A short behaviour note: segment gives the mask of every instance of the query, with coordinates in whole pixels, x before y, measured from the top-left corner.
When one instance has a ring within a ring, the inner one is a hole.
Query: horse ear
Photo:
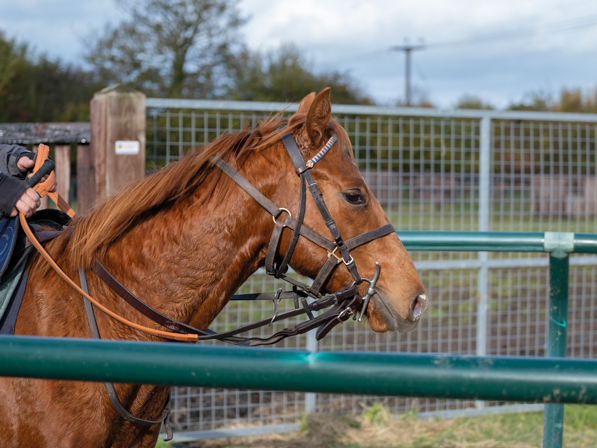
[[[324,134],[324,130],[331,117],[331,104],[329,99],[330,89],[329,87],[318,94],[314,99],[311,105],[307,116],[306,127],[307,134],[311,147],[316,147],[321,144]]]
[[[307,113],[315,98],[315,92],[311,92],[313,93],[308,94],[301,102],[298,108],[297,113]]]

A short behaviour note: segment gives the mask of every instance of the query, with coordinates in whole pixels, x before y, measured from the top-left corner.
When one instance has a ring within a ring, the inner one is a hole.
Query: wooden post
[[[70,152],[71,150],[70,145],[57,145],[55,148],[55,156],[57,183],[57,192],[64,200],[70,204],[71,164]]]
[[[76,168],[77,184],[77,207],[76,212],[80,215],[85,215],[92,209],[95,203],[96,194],[95,191],[95,170],[92,161],[90,145],[77,145],[77,164]]]
[[[92,204],[81,204],[88,210],[119,192],[126,185],[132,181],[143,178],[145,171],[145,127],[146,123],[145,108],[145,95],[139,92],[116,84],[95,94],[90,106],[91,126],[90,165],[88,173],[94,173],[95,199]]]

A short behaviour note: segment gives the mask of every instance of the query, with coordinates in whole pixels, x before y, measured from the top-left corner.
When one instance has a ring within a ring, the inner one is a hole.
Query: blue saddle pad
[[[20,266],[4,279],[0,285],[0,334],[14,334],[14,329],[18,312],[20,308],[25,290],[27,279],[27,274],[24,275],[27,265],[27,258],[20,265]]]
[[[0,221],[0,279],[1,281],[8,267],[14,249],[19,228],[18,216],[13,218],[7,218]]]

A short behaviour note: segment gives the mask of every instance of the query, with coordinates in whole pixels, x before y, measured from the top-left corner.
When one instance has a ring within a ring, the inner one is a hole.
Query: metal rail
[[[311,352],[291,350],[201,346],[197,345],[106,341],[82,339],[1,336],[0,341],[0,375],[4,376],[147,384],[281,390],[304,392],[336,393],[514,401],[532,401],[552,403],[584,403],[597,404],[597,361],[550,358],[490,357],[413,354],[394,354],[355,352]]]
[[[439,109],[404,107],[393,108],[389,107],[346,105],[332,105],[332,112],[336,114],[386,116],[436,117],[441,118],[452,117],[478,119],[485,118],[500,120],[562,121],[567,122],[597,122],[597,114],[573,113],[557,113],[513,111],[478,110],[456,109]],[[282,111],[294,112],[299,108],[297,103],[234,101],[206,100],[155,98],[146,98],[146,105],[147,109],[189,109],[235,111],[275,112]]]
[[[440,251],[483,251],[506,252],[551,252],[557,248],[549,245],[554,241],[559,241],[555,235],[573,235],[572,247],[567,253],[597,253],[597,234],[546,232],[444,232],[416,231],[398,231],[397,233],[405,247],[409,250]]]

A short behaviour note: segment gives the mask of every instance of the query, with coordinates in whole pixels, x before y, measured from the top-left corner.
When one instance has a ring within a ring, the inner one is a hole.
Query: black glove
[[[0,172],[0,218],[8,217],[18,200],[29,187],[26,182],[6,175]]]

